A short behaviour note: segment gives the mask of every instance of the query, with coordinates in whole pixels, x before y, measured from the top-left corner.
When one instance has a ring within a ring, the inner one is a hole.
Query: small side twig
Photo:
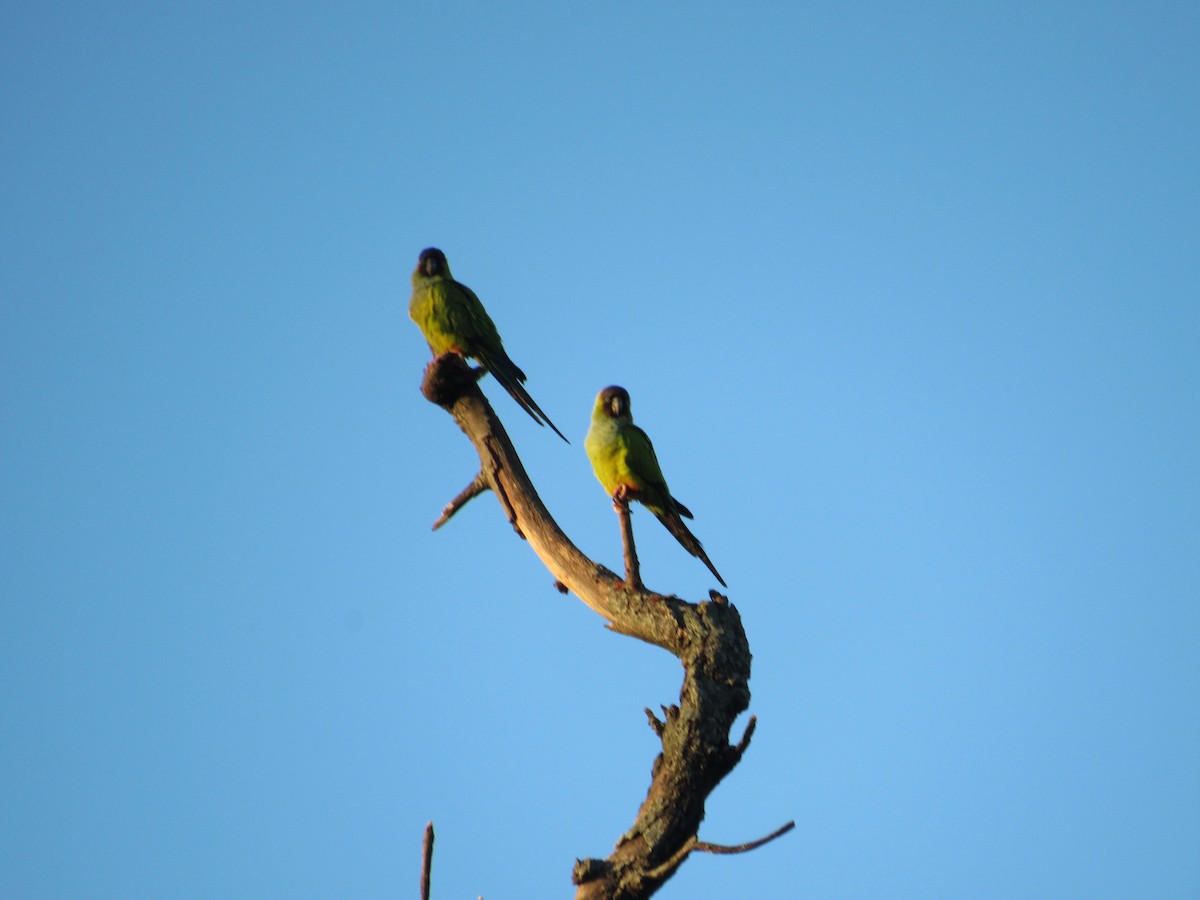
[[[752,737],[756,729],[757,719],[756,715],[751,715],[748,722],[741,739],[737,745],[733,748],[739,760],[749,746]]]
[[[613,507],[617,514],[621,531],[627,584],[633,589],[639,590],[643,587],[640,577],[640,569],[634,540],[628,496],[620,487],[613,497]]]
[[[693,849],[697,851],[719,854],[733,854],[747,852],[755,849],[779,837],[793,829],[795,825],[795,821],[789,821],[783,826],[763,838],[743,844],[732,846],[714,844],[697,841]]]
[[[699,841],[695,835],[691,837],[666,861],[647,874],[652,879],[677,868],[690,853],[696,851],[717,854],[735,854],[751,851],[787,833],[795,827],[794,821],[790,821],[765,837],[746,843],[732,846],[715,844]]]
[[[434,837],[433,822],[428,822],[425,828],[422,849],[422,866],[420,884],[420,894],[421,900],[429,900],[430,896],[431,867]]]
[[[489,489],[490,485],[481,470],[467,487],[445,506],[441,514],[432,526],[432,530],[436,531],[454,515],[468,502],[476,496]]]

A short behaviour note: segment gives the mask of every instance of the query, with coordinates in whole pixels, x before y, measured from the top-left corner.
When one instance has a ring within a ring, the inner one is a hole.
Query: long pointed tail
[[[677,513],[661,513],[653,511],[657,518],[688,552],[702,561],[722,586],[727,588],[727,585],[707,555],[698,539],[692,533]]]
[[[488,354],[480,357],[485,367],[523,409],[538,423],[547,425],[565,442],[570,443],[532,398],[522,384],[525,378],[524,373],[505,355],[498,357]]]

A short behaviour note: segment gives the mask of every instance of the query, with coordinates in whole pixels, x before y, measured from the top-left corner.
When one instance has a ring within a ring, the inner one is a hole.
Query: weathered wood
[[[755,722],[753,717],[737,745],[728,742],[733,722],[748,707],[751,654],[739,614],[725,596],[713,591],[708,600],[694,603],[650,591],[641,584],[630,532],[625,541],[627,575],[625,579],[585,556],[563,532],[542,503],[504,429],[477,385],[477,374],[460,358],[450,353],[429,363],[421,389],[428,400],[448,410],[475,447],[481,462],[480,474],[450,505],[456,510],[487,487],[496,495],[508,520],[561,585],[604,618],[611,629],[666,649],[682,660],[684,677],[678,705],[665,708],[663,721],[647,713],[663,747],[653,764],[650,787],[633,824],[606,859],[577,860],[573,874],[577,900],[632,900],[651,896],[694,850],[712,847],[697,841],[708,795],[736,765],[749,745]]]

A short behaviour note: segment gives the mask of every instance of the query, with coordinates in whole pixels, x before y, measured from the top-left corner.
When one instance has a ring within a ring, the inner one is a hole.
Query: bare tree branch
[[[749,704],[750,651],[738,612],[721,593],[711,592],[710,600],[694,603],[650,591],[640,584],[631,533],[623,543],[626,553],[627,579],[587,558],[567,537],[543,505],[505,431],[476,383],[477,375],[457,356],[445,355],[427,366],[421,390],[428,400],[448,410],[475,447],[481,462],[480,476],[500,501],[508,519],[553,575],[556,582],[604,618],[611,629],[669,650],[683,662],[684,678],[678,705],[665,707],[663,721],[647,711],[648,720],[663,746],[652,767],[650,787],[634,822],[606,859],[577,860],[573,874],[577,900],[634,900],[651,896],[698,846],[697,837],[708,795],[742,757],[755,726],[752,718],[740,743],[729,744],[730,727]]]
[[[434,837],[433,823],[429,822],[425,827],[422,848],[422,866],[420,884],[420,894],[421,900],[430,900],[431,869]]]
[[[441,514],[432,526],[432,530],[437,530],[443,525],[470,500],[489,488],[489,484],[481,470],[466,488],[445,506]]]

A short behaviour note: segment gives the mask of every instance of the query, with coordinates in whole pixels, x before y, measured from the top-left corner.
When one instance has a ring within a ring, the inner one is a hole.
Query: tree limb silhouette
[[[707,796],[743,757],[756,724],[753,716],[736,746],[728,741],[733,722],[749,705],[750,650],[738,612],[725,596],[713,590],[708,601],[693,603],[650,591],[641,584],[631,539],[625,542],[627,579],[586,557],[568,538],[543,505],[501,423],[477,385],[478,375],[460,357],[449,353],[432,361],[426,368],[421,391],[427,399],[447,410],[475,447],[482,467],[475,479],[444,511],[439,525],[471,499],[489,488],[495,494],[511,526],[526,540],[556,580],[556,587],[572,592],[604,619],[610,629],[669,650],[683,662],[684,676],[678,705],[665,706],[662,721],[646,710],[652,728],[661,741],[662,750],[653,763],[650,787],[634,822],[606,859],[577,860],[573,873],[577,900],[633,900],[648,897],[669,879],[692,851],[715,848],[697,840]]]

